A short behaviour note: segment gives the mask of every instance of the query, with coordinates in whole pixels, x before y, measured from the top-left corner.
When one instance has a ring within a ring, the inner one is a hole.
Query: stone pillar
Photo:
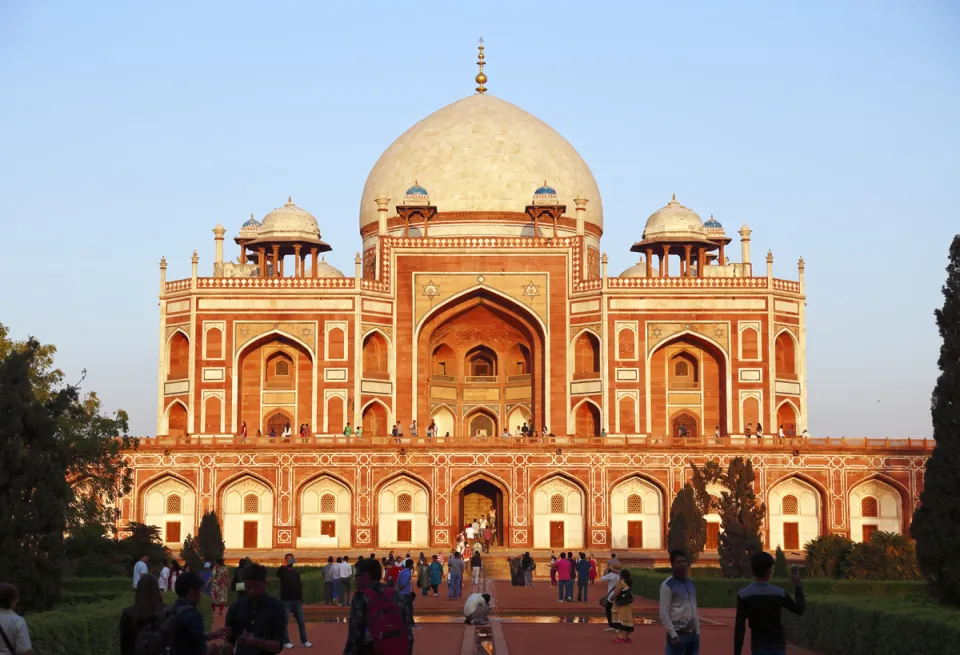
[[[382,190],[381,190],[380,194],[374,199],[378,207],[378,234],[382,236],[387,233],[387,221],[388,205],[390,201],[390,198],[386,197]]]
[[[279,260],[279,245],[274,243],[272,247],[273,273],[273,277],[280,277]]]
[[[647,247],[645,251],[646,261],[646,277],[651,279],[652,275],[652,267],[653,253],[652,248]]]
[[[317,278],[318,268],[317,270],[318,262],[318,248],[314,246],[311,250],[311,278]]]
[[[294,252],[295,270],[294,277],[303,277],[302,262],[300,254],[301,250],[301,244],[294,244]]]
[[[602,269],[601,274],[602,278],[607,278],[608,274],[608,257],[606,253],[603,253],[601,260],[601,265]]]
[[[698,271],[697,278],[704,278],[704,269],[706,261],[706,252],[704,247],[700,247],[698,251],[697,266],[698,264]]]
[[[663,256],[661,260],[661,277],[669,277],[669,259],[670,245],[663,245]]]
[[[218,223],[213,230],[215,237],[215,264],[223,264],[223,243],[226,230],[222,225]]]
[[[267,278],[267,261],[265,248],[262,246],[258,248],[258,262],[260,270],[260,278]]]
[[[166,276],[167,262],[164,256],[160,261],[160,289],[159,296],[162,301],[165,297],[165,290]]]
[[[743,266],[743,276],[748,277],[752,275],[752,268],[750,262],[750,236],[752,232],[745,223],[739,231],[741,239],[741,247],[742,253],[741,258]]]
[[[355,285],[358,290],[361,286],[362,272],[362,257],[358,251],[355,256]]]
[[[719,264],[722,266],[726,264],[724,252],[724,244],[721,240],[719,248]]]
[[[798,268],[799,284],[800,294],[804,293],[805,288],[805,284],[804,280],[805,276],[805,263],[802,257],[798,261]]]
[[[767,266],[767,270],[768,288],[772,287],[773,269],[773,258],[772,251],[768,251],[766,259]]]
[[[196,250],[194,250],[191,259],[191,263],[192,267],[191,272],[191,289],[196,289],[197,285],[198,269],[198,264],[199,258]]]
[[[688,245],[684,245],[684,258],[682,276],[690,276],[690,265],[692,245]]]
[[[585,198],[582,197],[582,193],[581,191],[574,200],[576,204],[576,232],[578,236],[583,236],[585,233],[585,218],[586,206],[589,201]]]

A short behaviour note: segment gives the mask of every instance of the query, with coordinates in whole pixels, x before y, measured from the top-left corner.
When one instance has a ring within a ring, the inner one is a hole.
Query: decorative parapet
[[[646,288],[650,289],[665,288],[715,289],[720,288],[758,289],[768,289],[768,277],[737,277],[721,278],[671,277],[661,278],[631,277],[627,278],[611,277],[608,281],[608,288],[615,289],[623,289]],[[799,282],[777,279],[772,279],[772,289],[800,294],[800,287]]]

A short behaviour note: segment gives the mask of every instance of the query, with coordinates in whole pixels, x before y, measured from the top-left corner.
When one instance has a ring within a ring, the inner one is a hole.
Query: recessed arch
[[[177,328],[170,335],[167,340],[167,356],[166,360],[167,364],[166,377],[167,380],[181,380],[189,377],[189,365],[191,342],[189,335],[182,328]]]
[[[439,404],[431,409],[431,420],[435,426],[435,437],[444,437],[448,435],[455,437],[458,435],[457,428],[456,414],[454,409],[445,404]]]
[[[531,494],[533,501],[533,528],[534,548],[541,549],[551,548],[576,549],[583,548],[585,543],[586,511],[586,500],[588,496],[582,484],[574,478],[558,472],[547,476],[533,485]],[[557,507],[554,499],[558,494],[563,496],[564,501],[563,512],[554,511]]]
[[[803,430],[800,427],[800,411],[796,404],[790,398],[780,402],[777,406],[777,426],[771,434],[777,434],[777,430],[782,427],[785,435],[789,436],[791,428],[793,428],[794,436]]]
[[[334,547],[349,547],[351,543],[351,521],[353,494],[353,488],[340,477],[328,472],[321,472],[307,478],[299,487],[296,494],[297,504],[296,514],[299,518],[299,534],[297,538],[297,547],[327,548]]]
[[[159,530],[161,539],[165,544],[180,544],[187,534],[194,534],[196,523],[196,491],[194,485],[182,478],[170,473],[163,473],[153,478],[142,485],[140,493],[141,503],[141,519],[144,524],[155,526]]]
[[[388,405],[379,398],[373,398],[361,406],[361,423],[363,430],[365,436],[388,436],[393,422],[392,413]]]
[[[601,358],[601,346],[602,340],[594,330],[589,328],[585,328],[577,332],[573,340],[574,369],[573,374],[573,379],[592,379],[600,376]]]
[[[377,517],[378,547],[425,547],[429,545],[430,487],[418,477],[404,470],[387,477],[376,486],[375,496],[377,505],[376,512]],[[397,501],[401,495],[410,495],[410,507],[400,506]]]
[[[365,334],[362,340],[362,349],[363,377],[375,379],[389,379],[391,374],[390,367],[390,342],[385,333],[378,329],[372,329]]]
[[[575,405],[572,411],[573,422],[575,426],[575,434],[578,436],[584,436],[595,437],[601,435],[601,423],[602,411],[598,403],[589,398],[584,398]]]
[[[855,541],[867,542],[874,532],[880,531],[906,535],[908,522],[910,517],[909,506],[903,487],[885,476],[873,475],[857,483],[850,488],[848,507],[850,527],[850,537]],[[876,512],[873,517],[864,512],[864,500],[869,498],[874,500]]]
[[[163,430],[169,437],[182,437],[189,434],[188,423],[189,410],[184,402],[178,399],[173,399],[167,406],[164,412]]]
[[[770,540],[769,548],[781,547],[783,550],[796,551],[802,550],[806,543],[825,533],[825,521],[826,497],[822,485],[806,476],[795,473],[789,473],[770,484],[766,493]],[[796,513],[792,513],[794,506],[789,497],[796,498]]]
[[[609,501],[610,505],[612,547],[621,550],[626,548],[662,550],[664,541],[664,515],[665,508],[663,488],[659,483],[646,476],[634,473],[623,477],[611,486]],[[639,497],[642,506],[638,513],[629,501],[634,497]]]
[[[224,481],[219,487],[219,494],[225,547],[233,549],[273,548],[274,510],[275,491],[272,485],[260,476],[244,471]],[[249,501],[252,496],[257,498],[256,506]]]
[[[774,340],[775,347],[776,377],[780,378],[793,380],[797,378],[799,343],[795,335],[790,330],[783,328],[776,333]]]
[[[499,418],[495,412],[485,406],[480,406],[470,410],[464,417],[463,423],[464,429],[464,434],[468,437],[495,437],[499,434],[498,430]]]

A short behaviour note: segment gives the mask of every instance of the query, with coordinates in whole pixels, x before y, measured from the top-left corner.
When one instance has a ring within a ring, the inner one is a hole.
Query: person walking
[[[143,574],[140,579],[134,595],[134,603],[121,611],[119,629],[120,655],[136,655],[136,642],[137,636],[143,628],[159,623],[164,612],[164,604],[163,599],[157,578],[149,574]]]
[[[533,577],[536,565],[532,557],[529,552],[525,552],[521,560],[521,570],[523,574],[524,586],[528,587],[532,587],[533,583]]]
[[[284,564],[277,569],[277,576],[280,582],[280,599],[284,608],[284,636],[283,643],[286,648],[293,648],[293,644],[289,636],[289,615],[293,614],[298,626],[300,642],[305,647],[310,648],[312,644],[307,637],[303,610],[302,583],[299,571],[294,568],[295,560],[293,553],[286,553]]]
[[[343,556],[340,566],[341,604],[341,606],[345,607],[349,606],[352,582],[354,574],[353,567],[350,563],[348,556]]]
[[[579,552],[579,558],[576,563],[577,575],[577,601],[586,604],[588,601],[588,593],[590,577],[591,564],[585,553]]]
[[[414,605],[415,595],[413,592],[413,576],[414,564],[413,560],[408,558],[402,562],[402,569],[399,574],[396,588],[400,601],[405,604],[411,622],[415,623],[414,612]]]
[[[478,585],[479,583],[482,567],[483,566],[480,552],[477,550],[471,555],[471,568],[473,576],[473,584]]]
[[[464,562],[460,553],[455,552],[448,564],[449,581],[448,586],[448,599],[451,600],[455,599],[460,600],[462,592],[462,584],[464,569]]]
[[[622,568],[620,562],[615,562],[611,568],[600,578],[602,582],[606,582],[606,592],[603,605],[608,625],[605,631],[612,632],[616,632],[616,627],[613,620],[614,596],[614,590],[617,584],[620,580],[620,575]]]
[[[572,562],[568,559],[566,552],[561,552],[560,557],[556,562],[557,576],[559,587],[559,593],[558,602],[572,601],[572,582],[571,578]]]
[[[688,577],[688,560],[684,551],[676,549],[669,552],[672,575],[661,584],[659,594],[659,618],[666,631],[666,645],[672,655],[696,655],[699,651],[700,629],[694,583]]]
[[[381,564],[374,558],[357,561],[355,579],[357,588],[350,605],[347,640],[342,655],[366,655],[382,653],[414,652],[413,621],[405,604],[399,601],[395,590],[382,585],[380,581],[383,574]]]
[[[286,615],[283,602],[267,594],[266,568],[255,563],[247,566],[244,572],[245,596],[235,601],[228,610],[223,628],[228,629],[227,644],[235,648],[236,655],[257,655],[264,652],[278,653],[284,646],[284,637],[286,630]]]
[[[493,531],[488,522],[482,531],[482,537],[484,545],[484,553],[490,553],[492,548],[494,535]]]
[[[342,574],[342,557],[337,557],[330,570],[333,583],[333,593],[332,597],[333,601],[333,605],[337,606],[342,604],[342,584],[340,579]]]
[[[420,589],[421,595],[425,597],[429,595],[431,587],[430,578],[430,565],[422,554],[418,561],[417,575],[417,585]]]
[[[754,576],[754,582],[739,591],[737,597],[734,643],[734,655],[741,655],[744,641],[747,620],[749,621],[751,636],[751,652],[755,655],[786,655],[786,643],[781,620],[782,608],[801,616],[805,610],[805,601],[800,574],[797,566],[792,567],[790,577],[795,589],[796,601],[782,588],[769,584],[775,561],[774,557],[766,552],[758,552],[751,558],[751,570]]]
[[[148,567],[149,555],[144,554],[135,563],[133,571],[133,589],[136,589],[141,576],[148,574]]]
[[[555,554],[551,554],[550,559],[549,567],[551,586],[556,587],[558,586],[557,581],[557,558]]]
[[[324,583],[324,602],[327,606],[333,604],[333,573],[332,569],[335,562],[333,556],[328,556],[327,562],[321,569],[321,573]]]
[[[613,605],[613,626],[617,635],[613,643],[632,643],[631,635],[634,631],[634,623],[632,607],[633,603],[632,587],[633,583],[632,578],[628,570],[620,570],[620,579],[616,584],[612,593]]]
[[[159,587],[161,594],[169,589],[170,575],[171,570],[165,558],[160,559],[161,569],[158,580]]]
[[[432,560],[429,566],[429,581],[434,597],[438,597],[438,590],[443,578],[443,564],[439,561],[439,557],[436,554],[432,556]]]
[[[596,579],[598,576],[598,569],[597,562],[592,552],[589,555],[590,568],[589,573],[589,581],[591,585],[595,583]]]
[[[212,608],[215,612],[219,608],[219,615],[223,615],[225,611],[227,603],[229,586],[230,582],[229,575],[224,559],[221,557],[217,561],[213,568],[212,572],[210,590]]]

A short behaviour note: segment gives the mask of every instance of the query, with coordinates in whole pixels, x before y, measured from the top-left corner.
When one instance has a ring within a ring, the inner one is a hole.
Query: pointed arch
[[[192,343],[190,337],[182,328],[178,327],[172,331],[166,342],[167,350],[165,380],[180,380],[189,378],[189,362]]]
[[[164,472],[150,479],[141,486],[139,494],[140,502],[139,517],[144,524],[155,526],[159,530],[162,541],[166,544],[180,544],[186,534],[195,534],[196,518],[196,505],[197,493],[194,485],[180,476],[169,472]]]
[[[477,432],[482,432],[479,436],[494,437],[499,435],[498,427],[500,423],[500,419],[496,412],[485,406],[477,406],[469,410],[465,415],[463,419],[463,426],[464,434],[468,437],[478,436]]]
[[[576,435],[593,437],[601,435],[601,424],[602,410],[599,404],[590,398],[584,398],[576,404],[572,410],[572,417]]]
[[[243,471],[224,480],[218,487],[217,495],[222,521],[225,546],[231,549],[249,549],[274,547],[273,538],[276,490],[266,479],[250,471]],[[256,498],[256,503],[251,502],[251,498]]]
[[[826,527],[827,496],[822,485],[808,476],[796,472],[786,474],[769,485],[765,494],[769,528],[769,548],[781,547],[785,550],[800,551],[806,543],[822,534],[827,534]],[[791,496],[796,497],[796,513],[793,513],[793,503],[783,501]]]
[[[798,367],[797,357],[799,350],[799,342],[796,336],[789,329],[783,328],[775,333],[774,342],[775,359],[776,365],[776,378],[783,379],[793,380],[797,379]]]
[[[803,431],[800,425],[800,413],[799,409],[792,399],[785,399],[778,403],[776,412],[777,422],[777,427],[770,434],[777,434],[776,430],[782,426],[785,434],[789,436],[789,432],[792,426],[796,435]]]
[[[391,378],[390,362],[391,344],[385,333],[381,330],[375,328],[366,332],[362,338],[361,343],[363,372],[362,378],[387,379]]]
[[[618,549],[662,549],[665,542],[666,493],[659,481],[639,473],[632,473],[622,477],[610,486],[610,494],[608,499],[611,522],[611,546]],[[630,496],[639,496],[642,500],[642,510],[637,512],[630,505]]]
[[[573,350],[574,370],[573,379],[589,379],[600,377],[601,369],[601,345],[602,341],[599,335],[591,328],[585,328],[577,332],[573,340]]]
[[[354,495],[353,488],[339,476],[326,471],[322,471],[308,477],[300,484],[294,497],[296,503],[295,514],[299,519],[298,526],[297,547],[311,547],[315,548],[332,547],[349,547],[351,543],[351,521]]]
[[[424,547],[429,545],[429,529],[431,498],[430,486],[418,476],[405,470],[401,470],[384,478],[376,485],[374,496],[376,505],[375,509],[378,547]],[[411,502],[409,507],[399,505],[396,500],[403,495],[409,495]]]
[[[892,532],[898,534],[909,534],[909,522],[912,517],[909,492],[902,484],[882,474],[877,473],[869,476],[851,486],[848,492],[848,507],[850,526],[850,537],[855,541],[868,541],[874,531]],[[862,501],[868,497],[874,498],[877,505],[877,515],[872,517],[864,516]]]
[[[362,405],[361,410],[361,424],[365,436],[389,436],[391,427],[394,421],[392,412],[387,404],[378,398],[373,398]]]
[[[166,434],[171,437],[182,437],[190,434],[188,423],[189,410],[186,404],[180,399],[173,399],[167,406],[164,412],[163,429]],[[175,405],[180,408],[178,411],[174,412]]]
[[[587,500],[589,496],[583,484],[577,479],[562,472],[555,472],[538,481],[532,486],[533,526],[534,548],[562,548],[566,549],[583,548],[585,544],[585,531],[587,523]],[[557,507],[553,500],[558,494],[563,496],[564,502],[563,513],[554,511]],[[562,544],[557,541],[557,536],[562,536]]]

